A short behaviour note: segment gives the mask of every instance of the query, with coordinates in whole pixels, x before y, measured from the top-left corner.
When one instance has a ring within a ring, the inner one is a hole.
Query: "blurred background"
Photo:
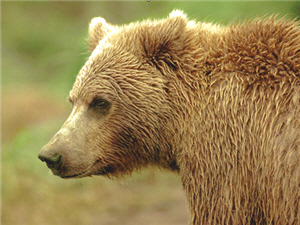
[[[184,10],[191,19],[222,24],[225,25],[264,16],[276,15],[280,18],[284,16],[290,20],[300,15],[300,2],[286,1],[251,1],[213,2],[149,1],[130,1],[115,2],[63,1],[57,2],[40,1],[22,2],[1,2],[1,121],[2,125],[1,134],[1,225],[37,224],[41,225],[105,225],[114,224],[133,225],[137,224],[150,225],[180,225],[187,224],[188,214],[179,176],[162,171],[148,170],[138,173],[121,181],[114,181],[101,177],[64,180],[52,175],[48,170],[45,164],[38,160],[37,155],[42,146],[48,142],[61,126],[71,110],[71,106],[66,99],[78,72],[85,62],[89,55],[86,49],[86,42],[89,21],[94,17],[101,16],[111,23],[119,25],[148,18],[164,18],[175,8]]]

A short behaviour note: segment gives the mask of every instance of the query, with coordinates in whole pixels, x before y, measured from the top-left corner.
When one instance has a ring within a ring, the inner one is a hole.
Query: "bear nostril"
[[[56,169],[57,171],[60,167],[62,163],[62,155],[61,155],[57,153],[51,154],[47,154],[47,152],[45,153],[40,153],[38,156],[38,157],[41,161],[46,162],[47,166],[51,169]]]

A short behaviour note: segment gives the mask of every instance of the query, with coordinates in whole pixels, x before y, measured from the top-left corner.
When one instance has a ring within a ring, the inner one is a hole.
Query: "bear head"
[[[176,107],[170,99],[170,89],[172,85],[168,78],[179,66],[175,63],[182,50],[182,39],[187,23],[185,16],[181,11],[173,11],[167,19],[156,21],[148,20],[123,26],[114,26],[108,23],[102,18],[95,18],[91,21],[89,31],[89,39],[91,55],[79,73],[69,96],[69,100],[73,106],[72,112],[62,127],[49,143],[45,145],[39,154],[39,158],[47,164],[54,174],[63,178],[82,177],[94,175],[120,176],[125,174],[129,174],[135,169],[139,169],[148,165],[156,165],[173,170],[179,170],[176,155],[176,145],[173,139],[175,130],[171,125],[174,124]]]

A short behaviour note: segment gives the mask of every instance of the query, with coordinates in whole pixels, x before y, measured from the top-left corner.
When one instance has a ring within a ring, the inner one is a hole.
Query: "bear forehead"
[[[107,93],[112,96],[117,96],[125,90],[127,92],[137,88],[145,83],[149,84],[151,82],[163,83],[164,78],[155,76],[153,75],[155,68],[153,68],[147,63],[148,59],[143,55],[144,47],[141,39],[145,38],[142,30],[149,29],[157,24],[154,22],[142,24],[134,23],[117,28],[112,32],[106,35],[99,43],[93,51],[88,60],[78,74],[72,90],[70,93],[70,98],[78,98],[84,96],[85,99],[89,99],[89,95],[94,95],[96,90],[100,92]],[[150,73],[152,74],[151,79],[146,74]],[[91,94],[87,93],[94,92]]]
[[[143,92],[143,85],[152,86],[148,83],[157,82],[162,83],[164,79],[160,78],[149,79],[148,73],[152,73],[151,68],[138,59],[135,55],[127,53],[119,53],[118,55],[112,54],[108,57],[103,57],[103,55],[107,56],[107,54],[103,54],[99,51],[99,55],[92,55],[88,61],[81,70],[78,75],[69,96],[74,102],[78,99],[88,103],[96,96],[101,96],[108,100],[112,100],[116,98],[120,98],[121,95],[127,95],[137,90],[141,93]]]

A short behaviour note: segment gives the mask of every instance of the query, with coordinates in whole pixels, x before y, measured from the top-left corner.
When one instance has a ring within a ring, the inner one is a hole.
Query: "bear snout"
[[[57,152],[53,149],[49,149],[46,147],[44,147],[38,155],[38,157],[42,162],[46,162],[47,165],[49,169],[50,169],[54,172],[55,171],[59,171],[61,167],[63,160],[63,155]]]
[[[97,166],[95,166],[98,162],[98,160],[94,158],[89,154],[88,154],[81,149],[77,149],[70,144],[63,141],[59,140],[58,136],[56,135],[51,142],[44,146],[38,155],[38,157],[41,161],[46,163],[48,168],[52,171],[53,174],[58,176],[62,178],[71,178],[87,176],[91,175],[93,173],[99,173],[93,170],[97,170]]]

